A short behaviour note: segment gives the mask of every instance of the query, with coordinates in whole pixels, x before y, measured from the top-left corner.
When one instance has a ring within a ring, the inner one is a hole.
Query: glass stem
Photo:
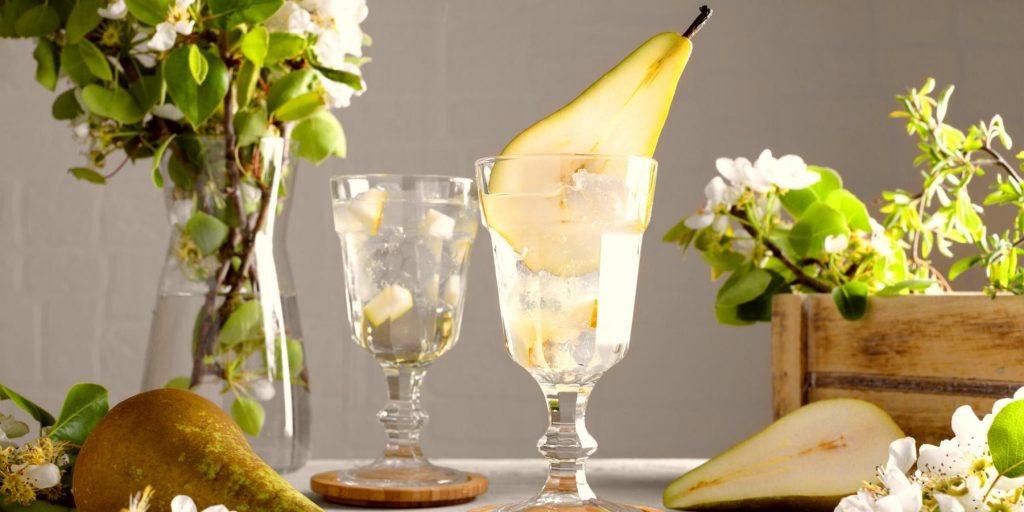
[[[423,458],[420,442],[421,431],[428,418],[427,413],[420,406],[420,389],[426,370],[422,368],[388,367],[384,366],[384,372],[388,388],[388,403],[378,414],[378,418],[384,426],[388,438],[384,454],[385,458]]]
[[[585,423],[585,413],[592,386],[584,386],[558,389],[541,384],[548,405],[550,421],[547,433],[538,441],[538,449],[549,462],[549,472],[543,493],[569,494],[582,500],[592,499],[596,497],[587,482],[585,472],[586,460],[597,450],[597,442],[588,432]]]

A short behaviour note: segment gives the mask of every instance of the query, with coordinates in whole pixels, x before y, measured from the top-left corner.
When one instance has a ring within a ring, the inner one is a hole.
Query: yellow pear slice
[[[568,104],[521,132],[502,150],[502,155],[590,154],[651,157],[654,152],[673,100],[679,79],[688,61],[692,48],[690,37],[667,31],[650,38]],[[600,248],[595,239],[601,233],[592,226],[572,226],[579,218],[566,199],[576,174],[582,170],[597,174],[610,173],[625,182],[630,165],[629,159],[567,159],[535,159],[498,160],[491,170],[483,205],[488,225],[506,239],[532,271],[546,271],[558,275],[579,275],[596,270]],[[686,34],[692,36],[711,13],[705,8]],[[542,239],[523,234],[546,228],[552,236]],[[504,194],[530,194],[528,199],[498,200]],[[641,219],[641,231],[646,225],[646,219]]]
[[[387,191],[379,188],[373,188],[356,195],[348,204],[340,205],[335,207],[335,219],[336,231],[344,233],[366,231],[371,235],[377,235],[382,220],[384,207],[387,197]]]
[[[385,288],[367,303],[363,309],[363,313],[367,320],[375,327],[379,326],[385,322],[389,321],[393,322],[412,309],[414,304],[411,292],[398,284],[393,284]]]
[[[873,404],[855,399],[829,399],[806,405],[775,422],[764,430],[678,478],[665,489],[663,498],[665,507],[686,511],[744,510],[832,511],[842,497],[856,493],[862,482],[872,480],[877,467],[886,464],[890,443],[905,436],[889,415]]]

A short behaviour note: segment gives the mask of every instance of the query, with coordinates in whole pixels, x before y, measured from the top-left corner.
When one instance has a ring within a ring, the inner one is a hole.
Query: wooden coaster
[[[395,487],[387,488],[355,486],[339,482],[337,478],[337,470],[314,475],[311,479],[311,489],[331,502],[351,506],[390,508],[411,508],[444,506],[465,503],[470,501],[488,490],[488,479],[481,474],[468,473],[469,478],[464,482],[428,487]]]
[[[545,510],[557,510],[561,512],[591,512],[592,509],[585,507],[576,507],[572,508],[543,509],[537,508],[538,512]],[[468,512],[491,512],[497,508],[506,505],[504,504],[500,504],[496,505],[489,505],[472,509]],[[664,512],[660,509],[637,505],[628,505],[630,506],[646,512]]]

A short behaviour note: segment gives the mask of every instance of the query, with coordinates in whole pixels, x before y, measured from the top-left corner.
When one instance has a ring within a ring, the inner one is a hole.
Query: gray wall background
[[[915,150],[899,125],[887,119],[894,94],[930,75],[957,85],[951,116],[956,123],[968,123],[1001,111],[1011,132],[1024,141],[1024,39],[1020,34],[1024,5],[1014,1],[775,1],[713,1],[716,15],[698,40],[656,155],[661,163],[654,220],[645,245],[631,353],[598,384],[588,424],[602,446],[597,456],[709,456],[761,428],[770,420],[769,331],[766,326],[732,328],[715,325],[712,308],[715,287],[699,257],[683,258],[659,237],[683,215],[699,205],[716,156],[754,156],[766,147],[840,169],[850,189],[869,199],[885,188],[913,185],[915,173],[909,166]],[[493,154],[520,129],[561,105],[651,34],[685,28],[699,4],[688,0],[420,0],[373,0],[364,28],[375,38],[366,69],[369,92],[340,114],[349,138],[350,158],[302,168],[288,235],[313,378],[315,457],[372,456],[383,439],[374,415],[384,400],[383,380],[371,358],[352,343],[344,311],[340,254],[331,224],[327,187],[329,175],[370,170],[471,175],[473,158]],[[48,118],[52,96],[34,83],[30,43],[0,40],[0,305],[0,380],[56,409],[66,387],[82,380],[102,382],[121,400],[138,389],[157,283],[168,236],[161,197],[149,182],[147,162],[125,170],[105,188],[77,182],[63,172],[80,161],[68,127]],[[425,440],[430,455],[457,457],[529,457],[546,422],[539,392],[530,378],[505,355],[499,338],[495,288],[487,237],[483,232],[476,245],[462,341],[427,376],[424,401],[432,417]]]

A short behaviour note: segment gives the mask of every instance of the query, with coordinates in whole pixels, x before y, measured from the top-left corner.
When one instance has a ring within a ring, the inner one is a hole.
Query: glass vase
[[[243,148],[227,144],[222,137],[178,137],[167,147],[161,164],[166,203],[172,232],[154,311],[143,380],[144,390],[166,387],[187,388],[222,406],[246,434],[253,448],[275,471],[288,472],[302,467],[309,458],[309,381],[295,289],[285,243],[290,190],[294,180],[295,158],[283,138],[267,137]]]

